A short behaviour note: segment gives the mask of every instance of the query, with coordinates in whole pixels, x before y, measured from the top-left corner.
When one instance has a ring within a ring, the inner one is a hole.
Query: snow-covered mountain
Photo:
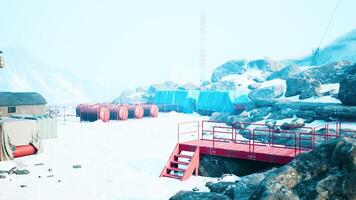
[[[329,63],[334,62],[345,60],[356,64],[356,29],[355,29],[341,36],[335,40],[324,47],[319,49],[317,53],[306,56],[300,59],[290,60],[287,61],[288,63],[302,66],[311,65],[324,65]]]
[[[103,101],[110,98],[109,88],[95,82],[84,80],[77,76],[68,72],[57,69],[50,66],[38,59],[33,57],[28,51],[22,48],[5,48],[7,49],[2,49],[5,57],[6,67],[0,71],[0,78],[1,82],[0,87],[0,91],[23,92],[32,91],[41,93],[47,100],[50,104],[71,104],[80,102],[99,101]]]

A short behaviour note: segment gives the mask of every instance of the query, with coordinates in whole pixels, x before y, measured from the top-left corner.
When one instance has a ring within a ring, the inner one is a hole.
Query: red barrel
[[[104,122],[108,122],[110,119],[110,110],[106,107],[103,106],[99,108],[99,119],[100,119]]]
[[[129,105],[128,107],[127,105],[128,111],[128,118],[134,118],[139,119],[143,118],[144,114],[144,110],[142,105]]]
[[[144,111],[144,117],[157,117],[159,112],[159,110],[157,106],[155,105],[143,105]]]
[[[117,117],[118,115],[118,120],[127,120],[128,118],[129,112],[127,107],[123,106],[119,106],[118,108]]]
[[[37,150],[32,144],[27,145],[17,146],[16,145],[16,149],[13,153],[13,157],[16,158],[20,157],[27,156],[31,155],[36,154]]]
[[[86,104],[80,107],[80,115],[81,121],[88,121],[92,122],[97,120],[99,119],[99,115],[100,105],[96,104]]]

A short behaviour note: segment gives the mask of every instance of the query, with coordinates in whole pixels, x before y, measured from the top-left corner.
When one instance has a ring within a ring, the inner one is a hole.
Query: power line
[[[337,3],[335,8],[329,21],[323,35],[322,36],[318,46],[317,45],[317,49],[319,49],[322,43],[326,36],[330,26],[336,14],[337,8],[339,7],[341,0],[339,0]]]

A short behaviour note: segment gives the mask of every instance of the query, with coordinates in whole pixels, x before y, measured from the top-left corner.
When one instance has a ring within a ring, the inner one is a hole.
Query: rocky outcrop
[[[287,89],[285,95],[287,97],[295,96],[296,95],[300,95],[298,99],[305,99],[313,97],[320,97],[320,94],[321,84],[318,80],[314,79],[304,78],[298,78],[294,77],[286,80],[287,85]]]
[[[275,171],[268,174],[249,199],[293,199],[297,200],[302,199],[356,199],[356,171],[356,140],[349,138],[339,138],[323,144],[318,147],[311,152],[299,155],[289,164],[280,168]]]
[[[338,97],[343,104],[345,105],[352,106],[356,106],[356,75],[350,75],[352,76],[348,76],[341,81],[340,84],[339,95]]]
[[[230,200],[230,198],[224,195],[218,193],[208,192],[201,192],[185,191],[181,191],[179,192],[169,199],[170,200]]]
[[[356,72],[356,65],[351,65],[351,63],[347,61],[338,61],[340,62],[335,62],[320,66],[314,67],[297,74],[296,76],[297,78],[308,79],[313,79],[317,80],[322,84],[340,83],[344,77],[348,75],[355,74]]]
[[[284,85],[276,85],[274,86],[266,87],[253,90],[248,94],[249,99],[253,101],[255,100],[264,99],[268,99],[279,98],[282,96],[283,96],[285,90]]]
[[[209,120],[214,121],[223,122],[227,121],[227,120],[230,115],[229,113],[225,113],[216,112],[212,113],[212,114]]]
[[[227,158],[218,156],[205,155],[201,157],[199,165],[199,175],[203,176],[212,177],[220,177],[225,174],[233,174],[239,176],[244,176],[253,173],[258,172],[269,169],[278,165],[270,163],[259,162],[248,160],[243,160],[231,158]]]
[[[282,70],[271,73],[267,78],[267,80],[280,79],[286,80],[290,78],[295,76],[297,74],[301,72],[303,72],[302,71],[301,67],[294,65],[289,65],[285,67]]]
[[[210,88],[212,90],[235,90],[240,86],[235,82],[230,80],[226,80],[224,81],[220,81],[212,84]]]
[[[247,61],[245,60],[232,60],[218,67],[213,71],[211,79],[212,82],[217,82],[221,80],[224,77],[228,75],[235,74],[244,74],[242,73],[246,72],[246,65]]]
[[[267,58],[265,59],[261,59],[253,60],[249,62],[248,61],[247,68],[250,69],[255,69],[260,70],[266,72],[271,72],[279,70],[282,68],[282,65],[277,61]]]
[[[269,119],[280,119],[289,118],[295,116],[302,118],[306,120],[306,122],[310,122],[317,119],[331,121],[329,120],[342,119],[356,119],[356,106],[346,106],[341,104],[329,103],[305,102],[297,102],[282,100],[259,100],[253,102],[253,106],[248,107],[251,109],[266,107],[270,107],[272,110]]]

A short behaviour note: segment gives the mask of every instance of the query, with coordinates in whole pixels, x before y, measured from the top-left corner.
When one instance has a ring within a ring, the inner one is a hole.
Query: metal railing
[[[217,121],[204,120],[200,123],[199,121],[187,122],[178,124],[178,128],[177,141],[180,142],[180,136],[190,134],[196,135],[196,137],[191,137],[190,140],[200,140],[211,141],[213,149],[216,148],[217,142],[230,142],[237,144],[248,145],[249,152],[255,152],[256,148],[260,146],[266,146],[284,149],[294,149],[294,155],[314,149],[321,140],[326,141],[340,136],[341,126],[342,122],[338,122],[328,123],[322,126],[310,127],[305,127],[289,130],[285,130],[279,129],[280,125],[274,125],[272,128],[264,124],[238,122],[233,124],[233,126],[229,126],[225,125],[225,122]],[[237,134],[243,133],[241,132],[245,130],[245,138],[241,139],[237,139]],[[342,130],[342,131],[356,134],[356,130]],[[331,131],[333,126],[337,127],[334,132]],[[213,136],[207,139],[207,133]],[[183,127],[191,127],[187,128],[183,129]]]

